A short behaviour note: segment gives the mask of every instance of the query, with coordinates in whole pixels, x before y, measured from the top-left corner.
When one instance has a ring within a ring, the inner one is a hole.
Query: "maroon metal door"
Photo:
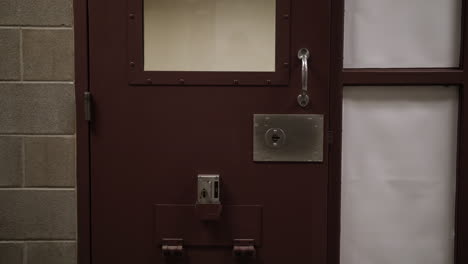
[[[142,68],[142,1],[110,0],[89,0],[90,88],[93,99],[93,117],[90,136],[91,192],[91,237],[92,263],[164,263],[174,261],[182,263],[233,263],[237,261],[232,255],[234,239],[255,239],[256,259],[250,259],[251,263],[307,263],[326,264],[327,228],[328,145],[326,136],[323,148],[323,162],[253,162],[253,114],[324,114],[324,135],[328,129],[329,111],[330,1],[313,1],[307,0],[277,1],[277,30],[277,34],[276,72],[271,74],[246,72],[186,72],[182,77],[180,72],[145,72]],[[196,217],[194,207],[197,197],[197,174],[220,174],[222,179],[222,198],[223,210],[219,221],[204,222]],[[301,47],[310,50],[308,83],[310,102],[304,109],[296,101],[301,88],[301,61],[297,59],[297,52]],[[184,239],[184,257],[173,259],[163,258],[161,249],[163,236]]]

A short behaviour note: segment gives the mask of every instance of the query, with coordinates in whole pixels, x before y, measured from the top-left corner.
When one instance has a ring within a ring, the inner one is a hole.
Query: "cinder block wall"
[[[72,0],[0,0],[0,264],[33,264],[37,263],[58,264],[76,263],[76,244],[75,141],[75,120],[73,50]]]

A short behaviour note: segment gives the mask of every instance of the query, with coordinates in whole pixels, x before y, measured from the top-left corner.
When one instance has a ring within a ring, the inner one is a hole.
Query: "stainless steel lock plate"
[[[307,114],[254,114],[253,149],[253,160],[259,162],[323,162],[324,119],[323,115]]]

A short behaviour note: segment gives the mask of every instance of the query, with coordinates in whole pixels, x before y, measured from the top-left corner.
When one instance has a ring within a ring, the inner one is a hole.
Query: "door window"
[[[228,85],[233,86],[270,85],[285,86],[289,84],[291,67],[290,50],[291,42],[292,2],[288,0],[140,0],[128,2],[129,15],[127,52],[128,56],[128,73],[129,85]]]
[[[275,72],[275,46],[276,0],[144,0],[144,71],[196,71]]]

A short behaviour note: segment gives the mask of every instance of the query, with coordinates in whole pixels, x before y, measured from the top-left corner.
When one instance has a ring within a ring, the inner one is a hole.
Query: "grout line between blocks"
[[[39,26],[20,26],[24,29],[31,30],[72,30],[72,27],[68,27],[60,26],[55,27]]]
[[[64,138],[75,138],[76,134],[1,134],[0,132],[0,137],[31,137],[38,138],[42,137],[46,138],[48,137],[53,138],[57,137]]]
[[[21,138],[22,148],[22,182],[21,186],[24,188],[26,184],[26,159],[25,154],[26,156],[25,147],[25,141],[23,137]]]
[[[19,81],[0,81],[0,84],[74,84],[74,81],[30,81],[23,80]],[[19,55],[22,56],[22,54]]]
[[[19,243],[17,244],[26,243],[24,244],[29,243],[76,243],[76,240],[70,239],[27,239],[19,240],[12,239],[8,240],[0,240],[0,244],[3,243]]]
[[[27,264],[27,255],[28,251],[27,248],[27,243],[24,243],[23,246],[23,260],[22,258],[23,262],[21,263],[26,264]]]
[[[73,27],[71,26],[41,26],[23,25],[0,25],[0,29],[19,29],[23,28],[23,29],[42,30],[73,30]]]
[[[0,187],[0,191],[43,191],[75,191],[75,187],[23,187]]]
[[[19,30],[19,36],[20,34],[19,41],[19,53],[20,71],[20,80],[23,81],[24,79],[24,64],[23,47],[23,31],[21,27]]]

